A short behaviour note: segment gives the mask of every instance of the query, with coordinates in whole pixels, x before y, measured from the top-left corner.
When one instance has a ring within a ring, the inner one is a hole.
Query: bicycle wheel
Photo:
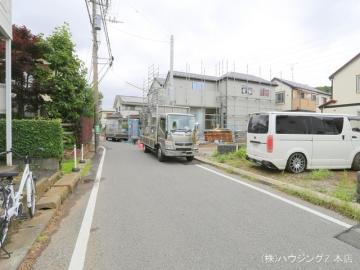
[[[6,191],[4,187],[0,187],[0,247],[2,247],[5,241],[7,235],[9,224],[10,223],[6,216],[8,204],[9,204],[9,198]]]
[[[27,193],[29,197],[30,195],[30,200],[31,204],[32,205],[28,206],[29,214],[30,218],[33,218],[34,214],[35,216],[36,204],[36,193],[35,184],[33,178],[32,178],[28,181],[31,181],[30,186],[30,192],[28,191]]]
[[[1,220],[0,221],[0,247],[3,247],[5,242],[9,226],[10,222],[11,221],[6,218],[5,218]]]
[[[5,217],[6,211],[6,199],[7,201],[6,193],[4,187],[0,186],[0,220],[1,220]]]

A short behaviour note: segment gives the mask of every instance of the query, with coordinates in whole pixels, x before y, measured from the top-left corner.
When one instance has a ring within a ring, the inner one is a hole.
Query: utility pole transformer
[[[94,128],[95,150],[95,154],[97,151],[97,149],[99,145],[99,135],[98,131],[99,127],[99,115],[98,117],[99,109],[99,103],[98,84],[98,46],[97,33],[98,25],[95,23],[98,21],[97,14],[97,7],[96,0],[92,0],[92,23],[93,45],[92,57],[93,69],[93,82],[94,100],[95,104],[94,109]]]

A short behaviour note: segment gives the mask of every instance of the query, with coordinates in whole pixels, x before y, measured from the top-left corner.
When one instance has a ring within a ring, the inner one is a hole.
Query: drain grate
[[[360,249],[360,224],[354,226],[335,236],[335,238],[339,239],[339,240],[344,242],[358,249]]]

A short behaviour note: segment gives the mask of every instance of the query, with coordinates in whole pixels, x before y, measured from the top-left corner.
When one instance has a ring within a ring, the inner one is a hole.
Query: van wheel
[[[193,161],[194,157],[195,156],[188,156],[187,155],[186,160],[189,162]]]
[[[160,162],[164,162],[166,158],[161,149],[161,147],[159,147],[157,151],[157,157]]]
[[[357,153],[354,158],[352,165],[352,170],[359,171],[360,169],[360,153]]]
[[[290,172],[295,173],[299,173],[303,172],[306,168],[306,157],[301,153],[293,153],[289,158],[288,160],[286,169]]]

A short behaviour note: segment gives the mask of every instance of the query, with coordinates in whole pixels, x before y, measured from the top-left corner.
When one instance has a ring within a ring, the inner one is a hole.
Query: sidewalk
[[[11,258],[9,259],[1,253],[0,258],[0,270],[10,270],[17,269],[28,255],[29,250],[30,251],[34,244],[43,241],[41,234],[47,227],[50,222],[56,215],[58,208],[73,191],[76,186],[81,179],[81,172],[62,175],[59,171],[49,177],[43,177],[36,182],[37,194],[38,198],[36,206],[37,210],[35,217],[32,219],[18,220],[14,220],[12,228],[12,233],[8,236],[9,242],[5,247],[11,254]]]

